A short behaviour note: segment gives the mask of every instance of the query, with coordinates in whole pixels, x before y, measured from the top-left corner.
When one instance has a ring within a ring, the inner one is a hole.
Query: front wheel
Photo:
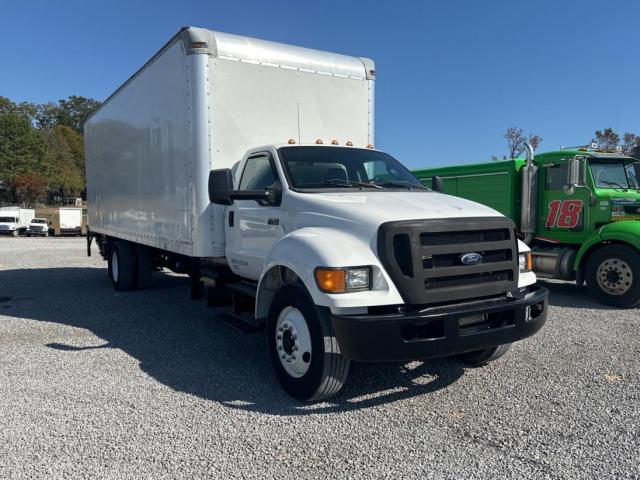
[[[317,401],[334,395],[341,389],[347,378],[350,362],[341,355],[339,347],[328,312],[315,306],[307,291],[296,285],[285,285],[276,292],[270,308],[267,325],[267,344],[273,367],[282,386],[287,393],[298,400],[307,401]]]
[[[626,245],[608,245],[598,250],[590,256],[586,264],[585,275],[587,286],[595,296],[604,303],[617,307],[625,308],[634,307],[640,303],[640,254],[633,248]]]
[[[17,237],[19,235],[19,231],[16,229],[17,230],[13,230],[11,235],[14,237]]]

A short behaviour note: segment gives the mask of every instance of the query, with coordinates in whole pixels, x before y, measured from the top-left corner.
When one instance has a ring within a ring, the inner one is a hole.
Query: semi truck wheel
[[[135,277],[133,256],[131,247],[128,242],[117,241],[112,246],[109,258],[109,271],[111,275],[112,284],[115,290],[120,291],[129,291],[133,289]]]
[[[17,229],[12,231],[12,236],[17,237],[19,235],[19,231]]]
[[[634,248],[624,245],[608,245],[594,252],[588,259],[585,270],[585,277],[587,286],[594,295],[604,303],[618,307],[627,308],[637,306],[640,302],[640,255]]]
[[[315,306],[307,291],[296,285],[284,285],[275,295],[269,311],[267,326],[267,344],[273,367],[280,382],[285,391],[294,398],[304,401],[317,401],[334,395],[341,389],[347,378],[350,362],[341,355],[330,317],[326,311]]]
[[[466,353],[455,356],[461,361],[471,366],[481,366],[498,359],[504,355],[511,347],[511,343],[507,343],[496,347]]]

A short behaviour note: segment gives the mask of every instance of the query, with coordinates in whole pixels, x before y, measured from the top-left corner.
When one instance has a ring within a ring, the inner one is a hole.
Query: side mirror
[[[584,186],[584,182],[581,174],[582,170],[582,160],[579,158],[573,158],[568,161],[567,179],[567,183],[564,188],[565,192],[570,193],[574,193],[576,187]]]
[[[216,170],[212,170],[209,175],[208,186],[209,199],[211,203],[222,205],[230,205],[234,202],[231,198],[231,194],[233,190],[233,177],[230,169],[220,169]]]
[[[255,190],[233,190],[233,177],[230,169],[219,169],[217,170],[212,170],[209,175],[208,187],[209,199],[212,203],[222,205],[232,205],[234,200],[238,200],[277,201],[279,193],[277,189]]]
[[[431,189],[437,192],[443,193],[442,192],[444,191],[443,182],[442,178],[438,176],[432,176],[431,181]]]

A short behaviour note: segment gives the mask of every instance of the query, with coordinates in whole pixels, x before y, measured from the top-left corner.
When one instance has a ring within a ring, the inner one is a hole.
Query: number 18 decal
[[[553,200],[548,204],[549,212],[545,226],[548,228],[554,227],[561,228],[574,228],[578,225],[580,218],[580,214],[583,207],[583,200],[567,200],[563,201],[559,200]]]

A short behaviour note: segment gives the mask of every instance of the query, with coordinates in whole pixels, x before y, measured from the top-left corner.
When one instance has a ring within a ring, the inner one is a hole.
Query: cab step
[[[224,313],[216,314],[215,320],[233,329],[238,331],[244,335],[258,333],[264,329],[264,324],[258,323],[251,318],[243,317],[230,313]]]

